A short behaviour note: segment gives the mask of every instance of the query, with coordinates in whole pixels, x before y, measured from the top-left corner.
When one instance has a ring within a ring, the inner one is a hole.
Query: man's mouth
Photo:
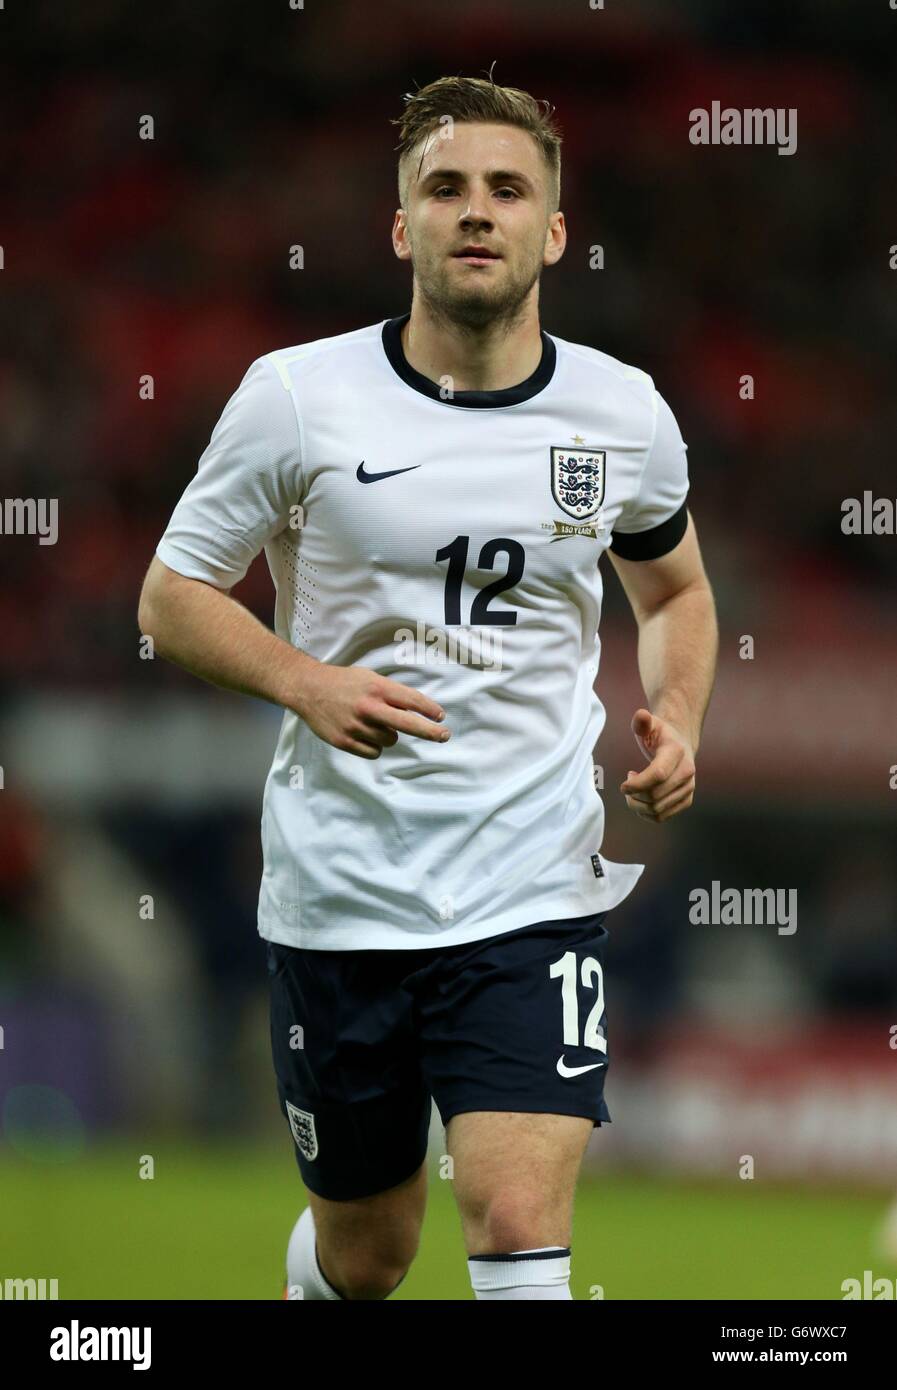
[[[483,246],[475,245],[470,245],[453,254],[454,258],[463,260],[467,263],[473,265],[482,265],[501,258],[498,254]]]

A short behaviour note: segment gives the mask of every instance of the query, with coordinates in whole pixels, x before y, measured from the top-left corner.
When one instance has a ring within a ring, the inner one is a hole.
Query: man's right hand
[[[450,737],[450,731],[436,722],[444,718],[444,712],[437,703],[419,691],[363,667],[341,667],[315,661],[311,669],[303,673],[302,695],[290,704],[318,737],[336,748],[366,759],[378,759],[383,748],[393,746],[401,733],[442,743]]]

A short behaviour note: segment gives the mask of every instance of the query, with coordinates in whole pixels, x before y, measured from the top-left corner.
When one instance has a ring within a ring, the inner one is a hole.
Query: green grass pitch
[[[94,1146],[67,1163],[28,1162],[5,1150],[0,1153],[3,1216],[0,1237],[0,1277],[58,1278],[60,1299],[278,1299],[281,1295],[285,1242],[305,1195],[289,1148],[230,1149],[145,1142]],[[575,1299],[591,1299],[600,1285],[606,1299],[840,1299],[842,1281],[867,1269],[893,1277],[894,1269],[880,1254],[876,1240],[889,1197],[802,1188],[776,1189],[745,1181],[699,1186],[644,1176],[625,1178],[615,1175],[582,1181],[575,1206],[572,1290]],[[471,1299],[466,1259],[449,1184],[433,1174],[420,1254],[394,1300]],[[148,1151],[156,1161],[154,1179],[138,1178],[138,1158]]]

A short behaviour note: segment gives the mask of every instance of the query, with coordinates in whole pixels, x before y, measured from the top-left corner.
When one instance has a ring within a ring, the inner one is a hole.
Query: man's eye
[[[517,191],[512,188],[503,188],[496,191],[500,194],[510,194],[513,199],[518,197]]]
[[[453,193],[454,189],[449,186],[443,186],[435,190],[435,196],[438,198],[443,192]]]

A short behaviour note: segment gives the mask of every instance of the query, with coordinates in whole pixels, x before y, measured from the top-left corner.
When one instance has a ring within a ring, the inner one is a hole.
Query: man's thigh
[[[453,1187],[469,1255],[571,1245],[573,1200],[581,1162],[594,1127],[592,1120],[575,1116],[500,1111],[460,1113],[450,1120],[446,1132],[447,1150],[453,1161]]]

